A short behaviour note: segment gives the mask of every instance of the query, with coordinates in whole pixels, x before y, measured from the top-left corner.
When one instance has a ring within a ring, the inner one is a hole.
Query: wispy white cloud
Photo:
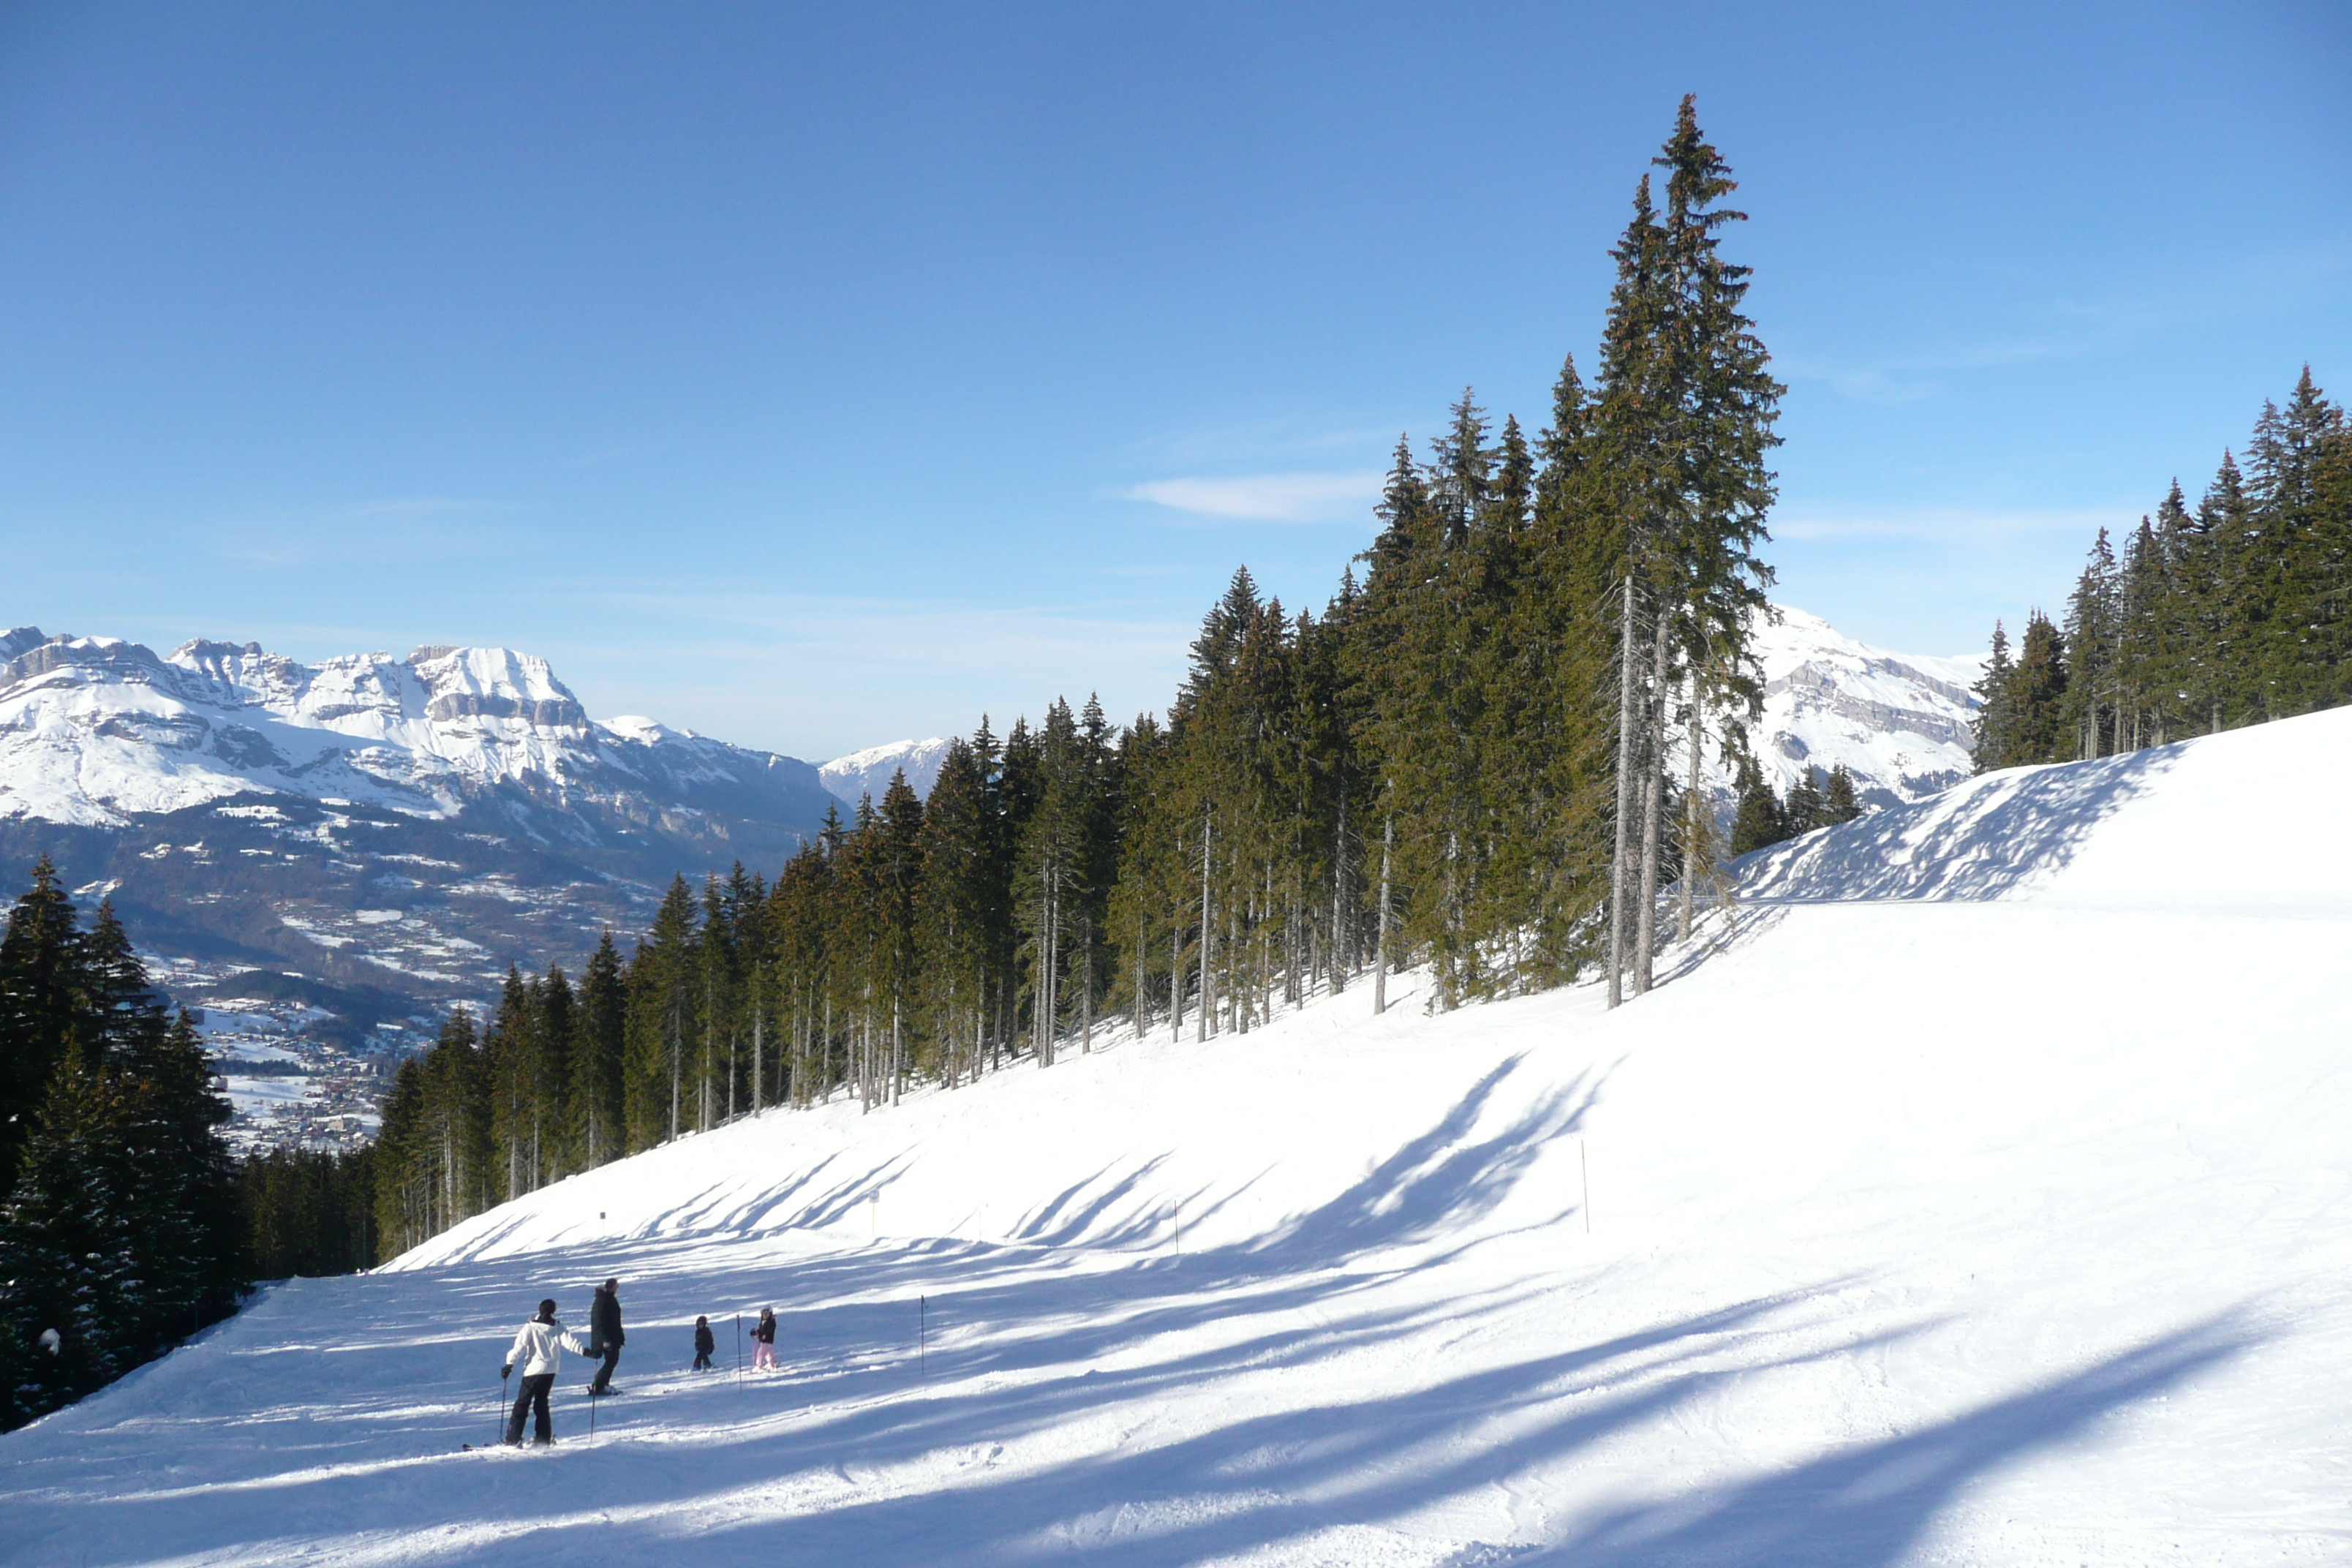
[[[1119,492],[1121,497],[1197,516],[1245,521],[1295,523],[1359,521],[1381,491],[1383,475],[1378,468],[1339,472],[1284,472],[1223,478],[1180,478],[1145,482]]]

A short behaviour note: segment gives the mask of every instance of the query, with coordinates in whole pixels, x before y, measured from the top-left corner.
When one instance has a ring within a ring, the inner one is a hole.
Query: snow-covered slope
[[[644,823],[714,807],[798,818],[824,796],[814,770],[796,760],[750,751],[633,718],[595,724],[543,659],[503,648],[420,647],[401,660],[381,653],[336,658],[312,668],[248,645],[191,641],[163,659],[142,646],[106,637],[45,637],[29,626],[0,635],[0,815],[98,826],[253,793],[346,800],[415,815],[446,817],[503,786],[566,818],[552,831],[594,832],[593,821]]]
[[[819,770],[826,789],[854,805],[864,795],[880,802],[895,773],[904,770],[908,784],[919,796],[928,797],[950,743],[946,738],[936,737],[921,741],[900,741],[869,748],[824,763]]]
[[[1814,615],[1777,605],[1777,620],[1758,623],[1751,641],[1766,683],[1763,717],[1751,730],[1750,749],[1774,787],[1783,794],[1810,771],[1845,765],[1866,805],[1883,806],[1922,798],[1968,776],[1973,764],[1970,721],[1980,703],[1969,688],[1981,676],[1981,658],[1894,654],[1849,638]],[[1711,749],[1707,772],[1714,793],[1727,803],[1733,796],[1732,776]]]
[[[1739,903],[1669,956],[1662,989],[1608,1014],[1591,987],[1429,1017],[1416,993],[1377,1019],[1360,985],[1240,1038],[1131,1040],[861,1117],[850,1104],[740,1121],[489,1212],[370,1277],[290,1284],[149,1370],[0,1443],[0,1557],[13,1563],[961,1563],[2111,1565],[2340,1562],[2351,1535],[2352,1126],[2352,824],[2310,807],[2352,769],[2352,710],[2097,763],[1998,774],[1755,857]],[[532,1301],[553,1293],[575,1323],[605,1275],[623,1278],[630,1342],[591,1447],[576,1365],[561,1382],[552,1456],[457,1453],[494,1435],[497,1359]],[[782,1373],[733,1376],[734,1313],[778,1307]],[[694,1314],[710,1314],[729,1375],[685,1373]]]

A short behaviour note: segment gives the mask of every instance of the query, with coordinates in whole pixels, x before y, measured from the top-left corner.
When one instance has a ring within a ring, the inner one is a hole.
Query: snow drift
[[[2339,1561],[2352,1532],[2342,1368],[2352,1351],[2352,1010],[2341,982],[2352,917],[2352,827],[2322,808],[2352,763],[2352,710],[2095,763],[1997,774],[1754,857],[1735,907],[1668,957],[1663,988],[1609,1014],[1590,987],[1431,1017],[1414,994],[1377,1020],[1360,986],[1241,1037],[1133,1040],[883,1111],[776,1112],[691,1138],[488,1213],[369,1277],[282,1285],[194,1345],[0,1444],[0,1553],[12,1562],[1229,1563],[2207,1563]],[[576,1376],[566,1377],[553,1455],[459,1454],[492,1435],[498,1352],[542,1292],[583,1322],[590,1287],[622,1275],[630,1347],[591,1448]],[[687,1375],[688,1323],[777,1306],[786,1371],[761,1380]]]

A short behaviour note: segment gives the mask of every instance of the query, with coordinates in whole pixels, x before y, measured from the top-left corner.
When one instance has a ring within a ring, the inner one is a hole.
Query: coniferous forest
[[[2352,691],[2352,434],[2341,408],[2321,394],[2306,366],[2284,408],[2266,401],[2245,448],[2244,468],[2225,449],[2217,472],[2192,510],[2178,480],[2120,547],[2101,529],[2059,624],[2035,610],[2013,648],[2006,626],[1995,624],[1977,728],[1976,769],[2100,757],[2337,705]]]
[[[11,1428],[83,1395],[234,1310],[248,1280],[235,1169],[219,1130],[230,1116],[192,1016],[165,1009],[110,907],[102,903],[85,930],[45,859],[13,906],[0,946],[0,1188],[8,1194],[0,1212],[0,1429]]]
[[[1313,992],[1366,986],[1381,1007],[1388,975],[1407,963],[1429,967],[1433,1007],[1553,985],[1599,966],[1616,998],[1648,989],[1664,922],[1686,929],[1706,870],[1723,858],[1689,735],[1738,756],[1760,692],[1745,638],[1772,575],[1761,560],[1779,386],[1743,305],[1749,274],[1720,253],[1734,182],[1686,101],[1612,255],[1617,272],[1590,383],[1569,358],[1540,429],[1493,418],[1465,393],[1424,453],[1401,439],[1377,510],[1380,532],[1318,613],[1265,597],[1244,569],[1205,617],[1166,714],[1116,726],[1092,700],[955,742],[926,801],[898,780],[765,878],[741,868],[698,891],[680,878],[628,957],[606,939],[580,976],[513,974],[487,1024],[460,1014],[394,1080],[372,1170],[379,1238],[388,1252],[568,1173],[755,1110],[848,1097],[885,1108],[917,1082],[953,1088],[1017,1062],[1048,1067],[1110,1026],[1197,1040],[1254,1029]]]

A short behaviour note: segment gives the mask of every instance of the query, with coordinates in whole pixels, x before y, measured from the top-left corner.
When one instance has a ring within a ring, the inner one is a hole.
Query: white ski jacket
[[[507,1364],[519,1369],[524,1377],[556,1373],[559,1370],[562,1349],[568,1349],[577,1355],[587,1355],[585,1349],[560,1321],[543,1322],[534,1319],[522,1326],[506,1358]]]

